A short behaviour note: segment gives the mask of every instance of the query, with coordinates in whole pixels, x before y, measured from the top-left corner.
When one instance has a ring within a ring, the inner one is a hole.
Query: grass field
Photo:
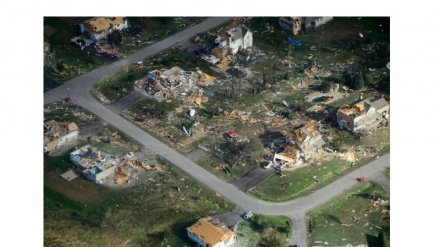
[[[44,111],[44,115],[45,121],[54,120],[61,122],[75,122],[79,128],[93,123],[97,120],[96,116],[92,114],[86,110],[78,106],[72,106],[67,102],[61,101],[63,102],[58,102],[49,104],[45,106]]]
[[[228,211],[233,209],[233,205],[203,188],[190,178],[166,164],[162,163],[163,172],[153,172],[145,174],[139,184],[128,188],[114,189],[91,183],[79,178],[71,182],[65,181],[58,176],[72,166],[68,160],[68,155],[53,158],[45,155],[44,180],[44,221],[45,233],[44,238],[45,246],[125,246],[193,246],[186,237],[185,229],[199,218]],[[182,189],[179,193],[176,188],[177,184]]]
[[[308,214],[309,220],[309,236],[308,240],[309,246],[320,245],[327,241],[329,246],[345,246],[350,243],[354,246],[361,244],[366,244],[369,246],[383,246],[378,236],[382,230],[388,236],[390,224],[386,215],[382,214],[383,210],[389,210],[389,204],[380,206],[373,210],[371,201],[374,197],[389,201],[389,198],[384,190],[378,184],[366,183],[360,187],[356,188],[339,198]]]

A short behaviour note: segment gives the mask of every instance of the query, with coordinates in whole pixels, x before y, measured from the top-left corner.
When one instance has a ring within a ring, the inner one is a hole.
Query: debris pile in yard
[[[112,180],[118,185],[123,185],[129,183],[133,179],[138,179],[139,173],[147,171],[163,171],[155,160],[146,160],[142,161],[139,159],[125,159],[117,168]]]
[[[213,84],[216,78],[205,73],[200,70],[195,71],[185,71],[177,66],[165,71],[157,70],[153,71],[143,78],[134,83],[135,87],[145,91],[149,94],[162,99],[172,98],[179,99],[185,104],[192,104],[196,103],[200,105],[201,101],[205,101],[209,100],[203,96],[203,88]]]
[[[65,122],[60,123],[54,120],[51,120],[44,123],[44,147],[45,151],[50,152],[58,148],[59,147],[68,146],[69,143],[73,143],[78,137],[78,126],[73,122],[69,123]]]

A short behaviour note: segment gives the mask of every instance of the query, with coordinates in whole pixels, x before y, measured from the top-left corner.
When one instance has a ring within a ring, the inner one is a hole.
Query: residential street
[[[307,235],[305,213],[320,206],[342,194],[359,183],[356,179],[362,175],[368,179],[373,177],[389,188],[389,181],[380,178],[386,167],[390,167],[390,154],[385,155],[358,169],[342,177],[325,187],[307,196],[286,202],[278,203],[268,203],[252,197],[207,171],[177,151],[159,141],[136,126],[118,115],[93,98],[89,92],[90,88],[103,76],[115,73],[125,66],[129,64],[154,55],[170,47],[178,42],[188,39],[196,34],[210,29],[230,20],[229,17],[210,18],[204,22],[189,28],[166,39],[143,49],[119,61],[73,79],[54,89],[44,94],[44,104],[63,100],[69,93],[70,97],[77,100],[77,104],[93,113],[122,132],[154,152],[160,155],[173,164],[190,175],[201,184],[244,209],[267,215],[285,215],[292,218],[294,232],[291,236],[291,245],[306,246]]]

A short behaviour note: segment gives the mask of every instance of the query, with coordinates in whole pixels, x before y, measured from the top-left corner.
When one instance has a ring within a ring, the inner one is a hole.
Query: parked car
[[[284,167],[285,166],[280,163],[279,163],[275,165],[274,168],[276,170],[281,171]]]
[[[243,217],[246,221],[247,220],[249,219],[253,216],[253,212],[251,211],[250,211],[246,213],[245,213]]]
[[[263,167],[265,168],[263,169],[267,169],[270,168],[273,164],[273,162],[271,161],[266,161]]]
[[[129,152],[129,154],[128,152],[126,156],[129,158],[133,157],[134,153],[133,155],[133,152]]]

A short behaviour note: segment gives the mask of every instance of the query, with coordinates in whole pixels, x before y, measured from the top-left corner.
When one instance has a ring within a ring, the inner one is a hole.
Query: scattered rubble
[[[141,79],[135,82],[134,86],[148,93],[149,94],[161,99],[173,98],[181,100],[186,105],[190,105],[197,103],[200,107],[202,102],[207,102],[209,97],[204,97],[203,88],[213,84],[216,78],[209,75],[200,70],[194,71],[185,71],[176,66],[168,70],[163,71],[157,70],[153,71]]]

